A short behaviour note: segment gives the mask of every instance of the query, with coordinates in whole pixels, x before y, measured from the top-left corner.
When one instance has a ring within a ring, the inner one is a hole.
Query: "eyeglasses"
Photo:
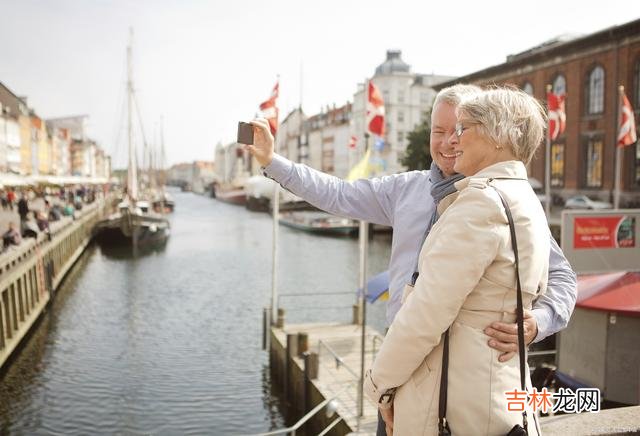
[[[459,138],[463,135],[464,131],[470,128],[470,126],[481,124],[479,122],[471,121],[467,121],[465,122],[466,126],[464,125],[462,121],[461,122],[457,122],[455,126],[455,133],[458,138]]]

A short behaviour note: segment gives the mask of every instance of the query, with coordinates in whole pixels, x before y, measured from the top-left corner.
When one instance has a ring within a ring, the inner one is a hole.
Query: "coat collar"
[[[472,181],[485,185],[490,178],[499,178],[504,179],[508,178],[519,179],[527,179],[527,173],[525,165],[521,161],[513,160],[500,162],[489,166],[474,175],[463,179],[455,183],[456,191],[440,201],[437,208],[438,214],[442,215],[447,208],[457,199],[459,192],[466,188]]]
[[[523,162],[518,160],[511,160],[496,163],[485,168],[472,176],[463,179],[455,183],[456,190],[460,191],[467,187],[473,179],[507,178],[520,179],[528,179],[526,167]]]

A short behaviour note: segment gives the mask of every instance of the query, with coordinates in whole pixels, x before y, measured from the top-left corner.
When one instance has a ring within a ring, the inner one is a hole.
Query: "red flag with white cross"
[[[367,127],[368,131],[381,137],[384,136],[385,130],[385,123],[384,119],[385,113],[384,102],[381,94],[378,88],[371,82],[369,82],[367,104]]]
[[[548,116],[549,122],[549,133],[551,140],[555,140],[558,136],[564,132],[566,125],[565,98],[565,94],[560,95],[550,92],[547,95]]]
[[[635,120],[633,109],[625,93],[622,95],[622,101],[619,131],[618,130],[617,146],[622,147],[634,144],[637,140]]]
[[[272,134],[275,135],[277,131],[278,127],[278,115],[277,100],[279,92],[279,82],[276,82],[269,99],[260,104],[260,109],[264,118],[266,118],[269,123],[270,129]]]

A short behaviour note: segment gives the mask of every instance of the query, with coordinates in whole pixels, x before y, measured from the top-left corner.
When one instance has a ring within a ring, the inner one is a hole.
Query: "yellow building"
[[[42,119],[35,115],[32,115],[31,119],[32,127],[32,160],[35,154],[36,158],[35,162],[32,162],[33,169],[38,169],[33,173],[38,174],[47,175],[52,174],[52,159],[53,155],[52,150],[52,142],[48,134],[45,123]]]

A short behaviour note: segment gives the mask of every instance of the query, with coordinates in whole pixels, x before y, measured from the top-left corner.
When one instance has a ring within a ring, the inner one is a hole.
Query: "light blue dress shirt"
[[[390,297],[387,306],[387,323],[391,324],[400,307],[403,288],[411,279],[424,238],[425,232],[435,208],[435,204],[430,194],[431,183],[428,171],[411,171],[373,179],[363,179],[351,182],[320,172],[302,164],[296,164],[276,154],[271,164],[264,168],[264,175],[280,183],[283,187],[321,209],[336,215],[394,227],[389,265],[390,283],[389,291]],[[575,274],[556,242],[550,234],[551,242],[548,289],[534,304],[532,310],[537,322],[538,333],[534,343],[565,328],[574,309],[577,293],[577,282]]]

